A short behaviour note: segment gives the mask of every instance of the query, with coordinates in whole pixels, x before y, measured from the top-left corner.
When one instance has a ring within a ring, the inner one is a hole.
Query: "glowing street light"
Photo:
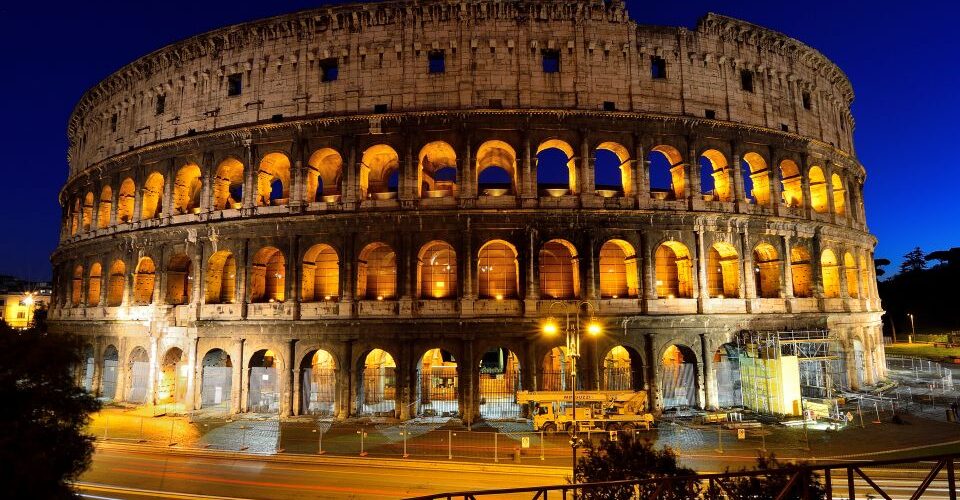
[[[558,327],[556,323],[553,318],[549,318],[542,326],[543,333],[550,336],[556,335],[558,332]]]

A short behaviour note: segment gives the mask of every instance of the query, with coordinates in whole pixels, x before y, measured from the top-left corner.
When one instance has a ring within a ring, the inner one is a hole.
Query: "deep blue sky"
[[[740,1],[730,4],[703,1],[665,2],[629,0],[630,16],[642,24],[692,26],[707,11],[733,16],[786,33],[820,50],[847,73],[855,89],[856,148],[868,172],[865,198],[869,228],[881,239],[876,254],[898,262],[903,253],[918,245],[928,251],[960,245],[960,204],[955,193],[960,182],[956,146],[960,141],[956,125],[960,107],[960,71],[955,23],[960,8],[950,3],[898,2],[893,10],[882,3],[845,1],[812,3],[756,1]],[[170,0],[163,2],[4,2],[0,8],[0,44],[4,70],[0,80],[0,105],[5,117],[0,124],[0,142],[3,152],[3,209],[0,214],[0,272],[38,279],[50,276],[48,256],[56,246],[60,211],[56,196],[67,174],[65,127],[70,112],[83,91],[127,62],[171,42],[224,25],[316,6],[321,3],[293,0],[209,2]]]

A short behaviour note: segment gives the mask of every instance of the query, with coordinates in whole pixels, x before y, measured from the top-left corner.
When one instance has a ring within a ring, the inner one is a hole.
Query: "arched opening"
[[[147,404],[148,396],[150,364],[148,352],[142,346],[137,346],[132,350],[128,360],[127,369],[128,369],[127,384],[126,401],[138,404]]]
[[[169,259],[166,274],[167,282],[166,299],[166,303],[172,305],[183,305],[191,302],[193,278],[191,274],[192,266],[191,259],[185,254],[176,254]]]
[[[93,391],[93,385],[96,361],[94,347],[90,344],[85,344],[82,350],[81,359],[82,367],[82,372],[80,375],[81,387],[89,393]]]
[[[857,299],[860,298],[858,275],[859,277],[859,271],[857,267],[857,262],[851,253],[847,252],[844,256],[844,269],[848,293],[849,297]]]
[[[800,169],[794,161],[788,159],[782,161],[780,165],[781,180],[783,188],[782,194],[784,203],[786,206],[795,208],[803,206],[803,199],[802,178],[800,174]]]
[[[821,267],[823,290],[823,294],[824,298],[836,298],[840,297],[840,287],[839,268],[837,258],[832,250],[826,248],[821,255]]]
[[[78,198],[74,200],[73,208],[70,213],[70,234],[75,235],[79,231],[81,223],[80,222],[82,210],[81,200]]]
[[[395,416],[396,400],[396,365],[393,357],[388,353],[380,349],[374,349],[361,358],[362,362],[360,368],[360,381],[358,389],[359,411],[360,416],[386,416],[391,417]]]
[[[228,158],[219,163],[213,183],[213,210],[240,209],[243,201],[244,177],[244,165],[239,161],[233,158]]]
[[[155,265],[152,259],[148,257],[145,257],[140,259],[136,268],[134,278],[134,282],[133,297],[135,305],[147,305],[153,302],[154,291],[156,272]]]
[[[805,247],[799,246],[795,246],[791,248],[791,275],[793,287],[793,296],[799,298],[808,298],[813,296],[812,289],[812,267],[809,253]]]
[[[601,390],[618,391],[639,391],[644,389],[643,363],[640,354],[631,347],[619,345],[610,349],[603,358]]]
[[[122,305],[126,283],[125,264],[122,260],[115,260],[111,266],[107,294],[107,307],[114,307]]]
[[[92,226],[94,207],[94,195],[91,191],[85,195],[82,210],[82,229],[85,231],[90,231]]]
[[[162,360],[157,389],[158,404],[178,404],[183,402],[185,398],[187,386],[187,379],[189,375],[189,366],[186,361],[183,351],[177,347],[171,347],[165,354]]]
[[[861,294],[862,298],[871,298],[873,294],[873,283],[872,283],[870,267],[868,265],[868,260],[866,255],[860,255],[860,263],[859,270],[860,274]]]
[[[575,247],[566,240],[550,240],[543,245],[539,253],[539,273],[541,294],[547,298],[556,299],[571,299],[579,297],[580,285],[579,281],[578,258]]]
[[[754,152],[749,152],[743,155],[742,163],[744,183],[745,197],[750,200],[755,204],[761,206],[769,206],[771,200],[770,177],[770,172],[766,160],[761,156]]]
[[[698,363],[695,353],[689,347],[681,345],[670,345],[664,352],[662,356],[661,377],[662,404],[664,409],[677,408],[693,408],[698,407]]]
[[[459,411],[458,398],[459,391],[458,374],[458,363],[451,353],[438,348],[429,350],[423,355],[417,368],[417,415],[428,417],[456,417]]]
[[[865,375],[866,373],[864,348],[862,342],[858,339],[853,339],[852,343],[853,351],[853,370],[854,380],[856,383],[855,389],[860,389],[864,387],[866,379]]]
[[[716,376],[717,392],[717,403],[720,408],[727,408],[743,406],[742,385],[740,371],[740,353],[737,345],[730,343],[721,345],[714,354],[713,363]]]
[[[157,172],[153,172],[147,178],[143,186],[141,202],[141,220],[147,220],[160,217],[163,210],[162,202],[164,186],[164,176]]]
[[[74,270],[71,285],[71,305],[74,307],[80,307],[83,291],[83,277],[84,269],[82,265],[77,265]]]
[[[279,381],[278,376],[278,360],[272,350],[262,349],[253,353],[248,366],[248,377],[249,385],[248,390],[247,411],[253,413],[279,413],[280,405]]]
[[[521,369],[519,358],[510,350],[499,347],[495,347],[486,351],[480,358],[479,375],[480,413],[482,418],[490,420],[519,418],[522,413],[522,409],[516,398],[517,391],[521,390]]]
[[[478,254],[478,280],[479,298],[484,299],[515,299],[519,297],[519,286],[518,279],[519,273],[516,249],[510,243],[500,240],[492,240],[483,245]]]
[[[118,194],[117,219],[118,223],[128,223],[132,221],[134,215],[135,199],[135,195],[136,187],[134,181],[130,178],[126,178],[121,184]]]
[[[232,253],[224,249],[213,254],[208,261],[205,282],[205,304],[229,304],[235,302],[236,288],[236,260]]]
[[[553,348],[545,354],[542,361],[540,381],[542,391],[567,391],[572,389],[575,380],[578,391],[584,388],[584,367],[582,363],[577,364],[575,375],[573,369],[575,360],[569,355],[566,347],[562,346]]]
[[[651,195],[654,199],[669,200],[683,199],[685,195],[686,180],[685,169],[681,155],[677,149],[667,145],[660,145],[653,148],[648,155],[649,165],[649,186]]]
[[[733,192],[729,164],[726,158],[721,152],[714,149],[703,151],[699,159],[699,163],[701,175],[701,190],[705,200],[714,201],[729,202],[733,200]]]
[[[100,298],[102,287],[102,265],[98,262],[91,265],[87,288],[87,306],[92,307],[100,306]]]
[[[757,294],[761,298],[777,298],[781,296],[781,263],[776,249],[768,243],[761,243],[755,247],[753,254],[754,260],[754,267],[753,271]]]
[[[252,260],[250,275],[250,299],[252,303],[266,303],[283,302],[285,298],[285,258],[282,252],[277,248],[268,246],[257,251]]]
[[[633,298],[639,296],[637,256],[632,245],[623,240],[615,239],[607,241],[601,248],[599,256],[600,288],[601,297],[614,299],[623,298]]]
[[[201,368],[201,408],[205,409],[212,408],[219,408],[224,411],[229,411],[232,395],[232,374],[233,370],[231,357],[222,349],[215,348],[208,351],[202,359]]]
[[[567,143],[561,140],[552,139],[544,142],[538,146],[536,153],[536,168],[537,186],[540,196],[562,196],[566,194],[577,194],[578,188],[573,148]]]
[[[856,182],[852,179],[847,182],[847,192],[849,193],[850,203],[850,214],[854,220],[859,221],[861,218],[862,209],[861,194]]]
[[[365,150],[362,156],[360,168],[359,185],[361,199],[371,198],[380,200],[393,199],[397,197],[398,181],[391,182],[391,177],[399,173],[399,156],[393,148],[384,144],[377,144]]]
[[[335,248],[325,244],[315,244],[304,255],[302,269],[301,302],[335,301],[339,299],[339,258]]]
[[[302,359],[300,369],[301,376],[300,381],[301,414],[306,414],[327,417],[334,416],[336,409],[336,384],[337,372],[336,361],[328,351],[321,349],[308,352]]]
[[[828,188],[824,174],[821,168],[817,166],[812,166],[809,171],[809,177],[811,201],[811,205],[815,212],[820,213],[826,213],[829,207]]]
[[[104,186],[101,192],[97,213],[97,228],[100,229],[106,228],[110,226],[110,221],[112,209],[112,190],[110,186]]]
[[[729,243],[718,242],[713,244],[708,252],[707,273],[708,297],[717,298],[740,298],[740,274],[739,257],[735,248]]]
[[[842,216],[846,216],[846,210],[845,191],[844,184],[841,178],[838,174],[834,173],[832,176],[832,193],[834,204],[834,209],[836,214]]]
[[[655,252],[656,286],[658,298],[692,298],[692,273],[690,255],[686,247],[681,243],[674,241],[669,241],[660,245]]]
[[[174,180],[173,203],[174,214],[177,215],[192,213],[200,207],[200,197],[202,189],[202,174],[200,168],[195,164],[187,164],[180,168]]]
[[[418,196],[425,198],[455,197],[457,193],[456,179],[457,175],[457,158],[454,150],[448,143],[441,141],[435,141],[424,146],[419,153],[418,176]]]
[[[483,143],[477,150],[476,168],[477,174],[478,194],[495,197],[508,194],[513,195],[518,193],[516,154],[514,148],[502,141],[492,140]]]
[[[440,299],[455,298],[457,294],[457,270],[456,253],[452,246],[445,242],[439,241],[434,241],[423,246],[418,255],[417,273],[418,281],[419,297],[423,299]]]
[[[312,154],[307,163],[305,194],[305,202],[318,202],[335,203],[339,201],[342,193],[341,185],[343,173],[343,159],[338,152],[330,148],[322,148]]]
[[[600,197],[633,196],[633,175],[630,160],[630,155],[626,148],[620,144],[613,142],[604,142],[597,146],[594,156],[595,190]]]
[[[286,205],[289,200],[290,178],[290,160],[285,154],[273,152],[268,154],[261,160],[257,174],[257,206]]]
[[[117,382],[119,362],[119,353],[117,349],[114,345],[108,345],[104,351],[103,360],[103,369],[101,375],[100,394],[100,398],[106,401],[112,401],[116,398],[117,390]]]
[[[362,299],[369,300],[393,300],[396,296],[396,254],[390,246],[380,242],[367,245],[361,252],[358,259],[357,295]]]

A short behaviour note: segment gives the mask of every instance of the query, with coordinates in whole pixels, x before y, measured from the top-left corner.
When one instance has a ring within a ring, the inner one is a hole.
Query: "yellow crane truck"
[[[646,391],[578,391],[576,395],[576,423],[579,429],[596,429],[609,431],[641,429],[649,430],[655,418],[647,409],[648,398]],[[518,403],[530,405],[535,430],[548,432],[567,431],[574,420],[571,393],[563,391],[518,391],[517,396]]]

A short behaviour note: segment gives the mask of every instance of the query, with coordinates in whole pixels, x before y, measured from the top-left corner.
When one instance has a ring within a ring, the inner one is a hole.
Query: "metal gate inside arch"
[[[522,407],[517,403],[516,394],[521,388],[521,377],[519,359],[514,353],[507,349],[498,347],[489,350],[482,356],[479,369],[480,379],[480,416],[487,419],[514,419],[522,416]]]
[[[300,394],[302,413],[325,417],[334,416],[336,405],[336,364],[331,354],[324,350],[318,350],[305,356],[301,365],[301,390]]]

